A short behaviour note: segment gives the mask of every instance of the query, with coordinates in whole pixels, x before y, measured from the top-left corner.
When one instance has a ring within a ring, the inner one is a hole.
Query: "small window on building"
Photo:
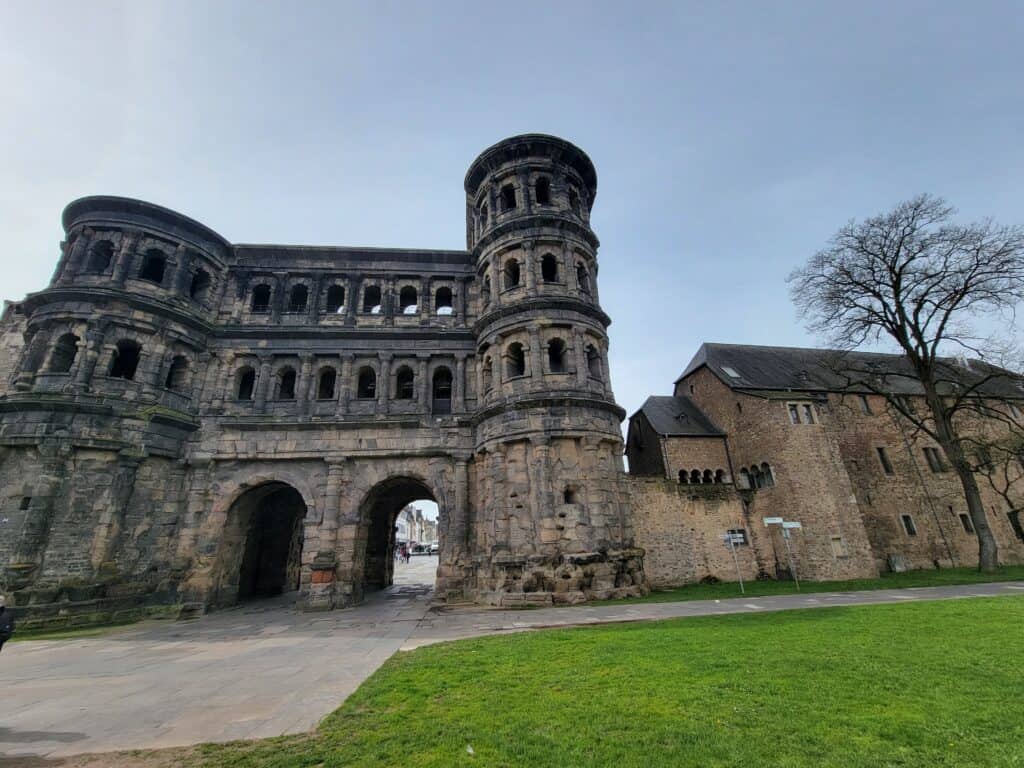
[[[792,424],[796,425],[801,423],[800,419],[799,410],[796,404],[788,404],[788,412],[790,420]]]
[[[266,313],[270,311],[271,293],[271,289],[269,285],[265,284],[259,284],[253,288],[251,307],[252,313]]]
[[[578,497],[577,490],[571,486],[567,486],[563,493],[563,499],[565,504],[578,504]]]
[[[690,473],[690,484],[700,484],[702,476],[700,469],[693,469]]]
[[[322,400],[330,400],[334,398],[335,392],[337,374],[333,368],[326,368],[321,371],[318,382],[317,393],[317,399]]]
[[[554,255],[550,254],[545,254],[541,260],[541,271],[543,283],[553,283],[558,282],[559,278],[558,261]]]
[[[432,386],[432,413],[437,414],[446,414],[451,413],[451,409],[452,389],[453,379],[451,371],[447,368],[439,368],[433,373]]]
[[[815,424],[815,419],[813,406],[809,404],[802,404],[802,414],[805,424]]]
[[[364,288],[364,297],[362,311],[368,314],[381,314],[381,287],[372,285]]]
[[[79,337],[71,333],[64,333],[57,341],[51,354],[50,363],[50,371],[54,373],[68,373],[72,367],[77,355],[79,341]]]
[[[689,480],[687,470],[679,470],[678,475],[678,482],[681,484],[688,484]],[[643,447],[639,445],[639,441],[634,441],[638,443],[637,447]]]
[[[175,392],[184,392],[188,383],[188,359],[182,355],[178,355],[173,358],[165,380],[165,388]]]
[[[28,496],[23,496],[20,502],[19,511],[27,511],[30,507],[32,498]]]
[[[306,285],[302,284],[296,284],[291,288],[289,303],[289,312],[296,313],[305,312],[308,300],[308,289]]]
[[[905,531],[908,536],[917,536],[917,530],[911,515],[907,514],[901,514],[901,521]]]
[[[773,471],[770,465],[766,461],[760,465],[760,475],[763,479],[764,487],[775,487],[775,481]]]
[[[520,283],[521,271],[518,261],[514,259],[510,259],[505,263],[504,270],[504,285],[505,289],[509,289],[518,287]]]
[[[396,398],[400,400],[410,400],[414,398],[415,394],[415,384],[413,370],[407,366],[403,366],[397,371],[396,378]]]
[[[1018,420],[1021,418],[1021,413],[1018,407],[1012,402],[1008,402],[1007,407],[1010,414],[1013,419]]]
[[[89,273],[98,274],[105,272],[110,266],[113,256],[114,251],[113,244],[108,240],[100,240],[93,244],[90,250],[90,254],[86,271]]]
[[[479,221],[481,228],[486,227],[488,221],[489,213],[489,209],[486,201],[480,205],[479,210]]]
[[[729,377],[734,378],[741,378],[741,376],[734,368],[727,366],[723,366],[722,369]]]
[[[435,293],[435,313],[440,316],[447,316],[453,314],[453,293],[451,288],[445,286],[437,289]]]
[[[502,211],[507,211],[514,210],[517,206],[516,192],[514,186],[510,184],[501,187],[500,194]]]
[[[934,447],[923,447],[923,451],[930,470],[934,473],[942,473],[947,471],[947,468],[938,449]]]
[[[209,273],[203,269],[197,269],[193,275],[190,285],[189,291],[189,295],[192,300],[198,303],[203,303],[207,300],[211,284],[211,278]]]
[[[536,202],[540,205],[550,205],[550,181],[545,176],[537,179],[535,186],[536,194]]]
[[[847,557],[848,553],[844,538],[840,535],[834,535],[830,537],[831,550],[834,557],[839,558]]]
[[[586,267],[582,264],[577,264],[576,268],[577,282],[580,291],[589,295],[591,289],[589,277]]]
[[[566,373],[566,343],[561,339],[556,338],[549,341],[548,346],[548,357],[549,369],[551,373]]]
[[[333,284],[328,288],[326,298],[326,311],[331,314],[340,314],[344,313],[345,307],[345,289],[342,285]]]
[[[881,465],[885,474],[890,475],[894,474],[894,470],[886,451],[885,447],[876,447],[876,451]]]
[[[585,350],[587,361],[589,376],[594,379],[599,380],[603,379],[602,372],[601,359],[600,354],[594,345],[588,344]]]
[[[858,397],[860,408],[863,414],[870,415],[873,413],[871,407],[869,399],[866,395],[860,394]]]
[[[1024,540],[1024,526],[1021,521],[1019,511],[1014,511],[1008,512],[1008,517],[1012,530],[1013,528],[1014,533],[1018,539]]]
[[[399,300],[401,313],[409,315],[418,313],[417,291],[415,287],[409,286],[405,286],[400,289]]]
[[[959,513],[959,518],[964,531],[969,534],[975,534],[975,529],[973,523],[970,517],[967,513]]]
[[[509,378],[521,377],[525,375],[526,371],[525,350],[521,343],[515,342],[509,346],[507,356],[507,374]]]
[[[154,249],[150,249],[145,254],[142,268],[139,274],[139,278],[157,284],[162,284],[164,278],[166,263],[166,257],[161,251]]]
[[[119,378],[133,381],[139,361],[141,349],[137,343],[131,340],[120,340],[115,348],[109,372],[110,378]]]
[[[725,473],[723,469],[716,469],[714,477],[714,484],[723,484],[725,481]]]
[[[253,397],[255,382],[255,372],[253,368],[249,367],[243,367],[238,371],[237,378],[237,388],[236,386],[237,399],[241,401],[251,401]]]
[[[369,367],[364,367],[358,372],[357,391],[357,398],[362,399],[374,399],[376,396],[376,375],[374,370]]]
[[[296,372],[293,368],[287,367],[280,372],[278,378],[278,400],[295,400]]]
[[[732,538],[733,545],[737,546],[748,545],[749,543],[746,529],[729,529],[728,532]]]

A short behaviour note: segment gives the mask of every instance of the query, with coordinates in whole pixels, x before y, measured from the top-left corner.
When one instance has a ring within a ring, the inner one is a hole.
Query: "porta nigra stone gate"
[[[0,555],[5,589],[43,616],[50,606],[116,607],[186,603],[199,610],[296,589],[304,607],[349,606],[392,579],[395,518],[408,501],[429,498],[440,506],[438,596],[497,604],[568,602],[644,593],[643,554],[634,543],[620,427],[624,414],[613,398],[607,360],[609,319],[599,306],[597,240],[588,223],[597,183],[594,165],[580,149],[554,136],[526,135],[504,140],[481,153],[465,176],[467,251],[231,244],[208,227],[174,212],[139,200],[103,196],[78,199],[64,210],[62,255],[49,287],[7,307],[0,330]]]

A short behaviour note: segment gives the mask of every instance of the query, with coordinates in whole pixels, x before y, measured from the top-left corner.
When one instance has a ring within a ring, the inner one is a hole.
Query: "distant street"
[[[435,580],[438,563],[438,556],[412,555],[408,564],[395,561],[394,584],[399,585],[425,584],[433,587]]]

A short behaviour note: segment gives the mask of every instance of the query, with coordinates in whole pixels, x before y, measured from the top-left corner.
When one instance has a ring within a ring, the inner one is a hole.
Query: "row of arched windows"
[[[722,484],[726,482],[726,475],[723,469],[712,470],[708,469],[701,470],[695,469],[689,470],[683,469],[678,472],[678,482],[683,485],[718,484]]]
[[[520,261],[514,257],[509,257],[504,261],[501,271],[502,290],[511,290],[523,286],[522,269]],[[561,283],[559,260],[555,255],[546,252],[540,259],[541,269],[541,279],[544,284]],[[589,295],[591,291],[591,282],[589,272],[583,262],[578,262],[575,267],[577,284],[581,292]],[[484,275],[482,285],[482,296],[484,304],[489,304],[491,300],[491,280],[489,275]]]
[[[254,287],[251,294],[250,311],[255,314],[270,313],[273,290],[269,284],[261,283]],[[346,289],[343,285],[333,284],[326,289],[325,311],[329,314],[343,314],[346,310]],[[364,288],[361,312],[365,314],[381,314],[383,310],[382,289],[377,285],[369,285]],[[307,311],[309,299],[309,288],[304,284],[296,284],[289,290],[287,312],[300,313]],[[400,288],[398,300],[398,309],[401,314],[411,315],[419,313],[418,292],[415,287],[407,285]],[[441,286],[434,292],[434,313],[442,317],[454,314],[453,292],[450,287]]]
[[[505,380],[526,376],[527,371],[527,349],[522,342],[512,342],[506,349],[504,355]],[[568,359],[568,347],[566,341],[558,337],[547,340],[547,364],[546,373],[560,374],[569,372]],[[603,380],[600,352],[594,344],[585,344],[584,351],[588,373],[592,379]],[[484,393],[492,389],[494,381],[493,356],[485,353],[482,362],[483,385]]]
[[[160,285],[164,284],[167,271],[167,255],[159,248],[150,248],[142,253],[142,260],[136,275],[137,279]],[[115,249],[112,241],[108,239],[100,239],[90,245],[84,268],[84,274],[102,275],[110,270],[114,257]],[[201,267],[196,267],[191,273],[188,283],[188,297],[198,303],[206,303],[213,282],[210,273]]]
[[[514,211],[526,206],[527,201],[526,197],[530,194],[529,185],[523,187],[510,180],[499,185],[496,202],[497,212],[502,214]],[[539,206],[553,206],[552,183],[548,176],[538,176],[532,186],[532,204]],[[490,217],[489,199],[490,190],[485,188],[477,208],[477,222],[481,229],[488,225]],[[581,196],[575,185],[569,183],[567,197],[570,210],[577,216],[582,216]]]
[[[747,487],[753,489],[773,487],[775,484],[775,478],[771,467],[766,461],[758,465],[753,465],[748,468],[744,467],[739,470],[740,477],[745,479]]]

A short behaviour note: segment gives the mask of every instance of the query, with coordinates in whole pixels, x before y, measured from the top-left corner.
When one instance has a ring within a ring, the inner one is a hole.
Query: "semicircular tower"
[[[472,549],[477,555],[477,588],[481,597],[498,602],[564,602],[643,591],[641,553],[633,548],[622,462],[621,409],[614,401],[609,377],[607,328],[611,321],[600,307],[596,278],[598,241],[589,224],[597,183],[595,168],[588,156],[573,144],[552,136],[529,134],[506,139],[481,153],[466,174],[467,243],[476,264],[480,304],[475,326],[478,404],[476,423],[476,517]]]

